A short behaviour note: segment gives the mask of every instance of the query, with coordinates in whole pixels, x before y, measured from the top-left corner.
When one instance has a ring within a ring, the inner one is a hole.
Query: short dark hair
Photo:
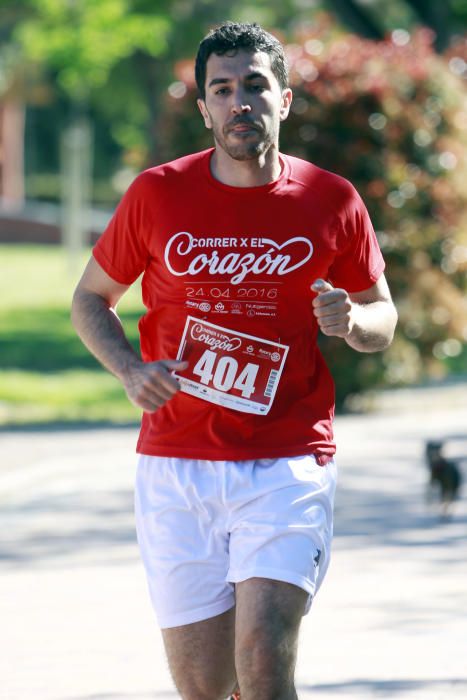
[[[226,22],[209,32],[200,44],[196,58],[195,71],[195,77],[201,99],[205,99],[206,66],[208,58],[212,54],[221,55],[241,49],[249,51],[260,51],[268,54],[271,62],[271,69],[282,89],[288,88],[288,69],[283,47],[277,38],[267,32],[257,23],[242,23]]]

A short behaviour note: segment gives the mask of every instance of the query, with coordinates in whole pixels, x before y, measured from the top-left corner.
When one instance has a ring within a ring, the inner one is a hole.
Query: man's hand
[[[347,292],[343,289],[336,289],[328,282],[322,279],[318,279],[311,285],[311,289],[318,294],[313,300],[313,311],[321,330],[325,335],[346,338],[351,334],[354,324],[354,306]]]
[[[392,341],[397,320],[397,312],[392,301],[390,293],[385,277],[381,275],[377,282],[369,288],[362,291],[349,293],[343,289],[334,289],[330,283],[318,278],[310,287],[318,295],[313,300],[313,312],[323,333],[328,336],[335,336],[343,338],[348,345],[357,351],[367,353],[385,350]]]
[[[179,383],[171,374],[172,369],[182,371],[188,367],[188,361],[161,360],[160,361],[145,363],[141,361],[131,365],[121,378],[124,387],[128,397],[133,404],[147,412],[155,412],[175,395],[180,389]]]

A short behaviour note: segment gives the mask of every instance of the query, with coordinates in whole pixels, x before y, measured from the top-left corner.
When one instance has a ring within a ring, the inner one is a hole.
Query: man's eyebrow
[[[215,78],[211,80],[208,86],[209,87],[219,84],[225,84],[231,81],[227,78]]]
[[[260,72],[256,71],[248,74],[245,79],[248,80],[252,80],[257,79],[259,78],[267,81],[268,80],[267,75],[264,74]]]
[[[249,81],[257,79],[262,79],[266,81],[269,80],[265,74],[256,71],[248,74],[245,76],[245,80]],[[226,84],[232,81],[232,78],[227,78],[220,77],[218,78],[214,78],[209,82],[208,87],[210,87],[221,84]]]

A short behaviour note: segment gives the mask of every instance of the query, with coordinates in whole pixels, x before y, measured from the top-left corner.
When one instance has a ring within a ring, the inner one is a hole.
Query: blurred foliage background
[[[384,354],[359,355],[337,340],[321,338],[323,349],[336,378],[339,406],[350,405],[349,398],[376,387],[409,385],[425,381],[467,375],[467,90],[467,0],[391,0],[265,0],[229,2],[216,0],[0,0],[0,102],[13,99],[26,104],[25,145],[25,183],[27,199],[52,203],[61,200],[60,135],[73,121],[84,117],[92,123],[93,141],[92,205],[110,211],[138,170],[212,145],[197,110],[192,62],[199,42],[211,26],[228,19],[259,22],[284,42],[289,60],[294,98],[291,115],[281,130],[281,150],[310,160],[353,181],[368,206],[387,262],[387,275],[401,317],[394,344]],[[61,295],[61,321],[48,316],[48,330],[63,329],[43,353],[18,352],[18,318],[23,318],[28,342],[37,347],[30,315],[21,316],[18,298],[8,306],[7,278],[3,271],[13,259],[0,250],[2,271],[2,297],[0,362],[5,386],[12,371],[39,372],[50,382],[54,373],[87,370],[97,377],[100,369],[78,349],[65,313],[70,298]],[[85,414],[61,407],[48,418],[80,419]],[[135,299],[129,305],[130,336],[136,341],[134,326],[140,310]],[[1,395],[7,421],[13,393]],[[107,417],[116,397],[103,404],[101,419]],[[115,420],[135,416],[131,407],[114,416]],[[94,404],[101,397],[94,383]],[[52,349],[57,342],[64,352]]]

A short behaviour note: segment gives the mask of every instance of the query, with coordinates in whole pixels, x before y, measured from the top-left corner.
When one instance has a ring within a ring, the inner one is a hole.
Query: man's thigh
[[[236,678],[234,653],[235,643],[235,607],[225,613],[199,622],[161,630],[172,676],[178,689],[183,697],[197,697],[220,698],[230,696],[236,685]]]

